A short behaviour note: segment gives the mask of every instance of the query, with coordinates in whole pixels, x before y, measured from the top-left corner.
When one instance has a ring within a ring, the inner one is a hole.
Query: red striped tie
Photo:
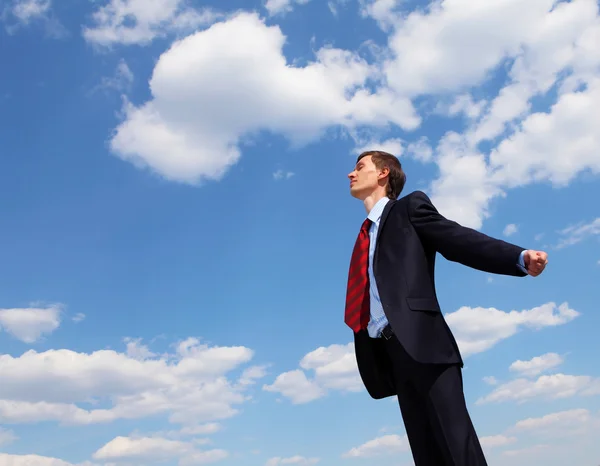
[[[369,305],[370,301],[368,269],[369,239],[368,230],[372,222],[367,218],[363,223],[354,247],[351,260],[349,272],[346,299],[345,318],[345,322],[355,333],[367,327],[370,318]]]

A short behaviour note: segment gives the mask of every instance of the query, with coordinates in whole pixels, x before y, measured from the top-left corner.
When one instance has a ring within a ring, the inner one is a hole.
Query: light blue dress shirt
[[[369,335],[373,338],[377,338],[381,335],[381,331],[389,324],[384,313],[373,271],[373,260],[377,235],[382,214],[387,204],[390,200],[387,196],[377,202],[367,216],[372,223],[369,230],[369,257],[368,270],[370,286],[370,319],[367,329]],[[520,255],[517,266],[524,272],[527,273],[524,264],[524,256],[525,250]]]

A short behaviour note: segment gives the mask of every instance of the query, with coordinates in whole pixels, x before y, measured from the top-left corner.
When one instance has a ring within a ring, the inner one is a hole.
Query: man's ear
[[[378,174],[378,179],[380,179],[380,180],[385,178],[389,175],[390,171],[388,167],[384,166],[380,171],[379,176]]]

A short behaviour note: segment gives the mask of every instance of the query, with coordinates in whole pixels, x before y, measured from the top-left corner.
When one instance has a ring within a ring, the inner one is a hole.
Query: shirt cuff
[[[520,255],[519,258],[517,265],[518,267],[522,272],[527,274],[528,273],[524,262],[524,255],[526,252],[526,250],[523,250]]]

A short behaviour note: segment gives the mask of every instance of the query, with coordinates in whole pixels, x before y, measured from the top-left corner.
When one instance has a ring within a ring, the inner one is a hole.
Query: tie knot
[[[363,223],[361,227],[361,231],[368,231],[369,228],[372,222],[369,218],[366,218]]]

